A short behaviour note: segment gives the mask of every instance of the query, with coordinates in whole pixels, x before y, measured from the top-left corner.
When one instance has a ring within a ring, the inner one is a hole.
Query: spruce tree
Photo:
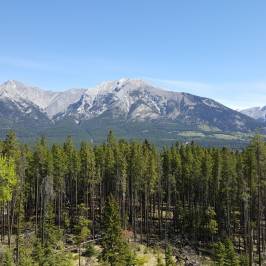
[[[105,205],[103,216],[102,231],[102,241],[101,239],[102,252],[100,256],[101,260],[108,263],[112,266],[125,265],[131,265],[132,259],[128,259],[131,257],[131,253],[125,240],[123,239],[121,227],[119,211],[117,202],[114,197],[111,195],[109,195]]]
[[[224,266],[239,266],[239,260],[238,255],[237,255],[233,244],[231,240],[227,239],[226,239],[224,243],[225,248],[226,252],[224,260]]]
[[[219,242],[214,245],[214,257],[215,265],[220,266],[224,266],[224,264],[226,253],[226,249],[223,243],[221,242]]]
[[[87,210],[84,204],[80,204],[78,207],[78,214],[77,219],[75,223],[74,230],[75,228],[75,241],[78,247],[79,255],[79,266],[81,265],[81,247],[83,242],[87,239],[90,234],[90,230],[89,228],[90,222],[87,218]]]

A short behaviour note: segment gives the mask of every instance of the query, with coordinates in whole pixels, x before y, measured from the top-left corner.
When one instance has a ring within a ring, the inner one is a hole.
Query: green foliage
[[[82,255],[86,257],[90,258],[97,255],[98,252],[97,251],[92,243],[89,243],[85,245],[85,250]]]
[[[218,230],[218,224],[216,218],[216,213],[213,207],[208,207],[206,211],[206,223],[205,225],[206,233],[212,237],[216,234],[217,234]]]
[[[214,258],[216,265],[227,266],[239,266],[240,264],[239,257],[236,252],[234,248],[234,246],[231,240],[227,239],[223,242],[219,242],[214,245],[214,247],[215,253]]]
[[[158,253],[157,256],[156,266],[164,266],[165,265],[163,261],[163,259],[161,255],[161,254]]]
[[[20,248],[20,266],[33,266],[37,265],[44,266],[51,266],[58,265],[63,266],[74,265],[74,260],[72,254],[64,250],[65,248],[62,239],[62,231],[57,227],[51,223],[51,220],[48,220],[49,224],[46,220],[45,231],[45,240],[42,246],[41,239],[37,238],[31,238],[27,240],[25,239],[21,241]]]
[[[64,247],[59,248],[61,247],[57,244],[58,248],[56,249],[52,248],[52,246],[48,245],[44,247],[41,245],[39,239],[36,239],[33,248],[32,252],[32,256],[33,260],[36,265],[47,266],[52,266],[57,265],[64,266],[68,266],[74,265],[74,259],[71,253],[64,251]]]
[[[140,255],[138,256],[136,256],[136,263],[132,265],[141,266],[142,266],[148,263],[148,259],[147,255],[142,255],[142,256]]]
[[[13,189],[17,183],[17,179],[15,171],[15,164],[14,160],[10,159],[9,160],[4,157],[0,157],[0,201],[10,201],[11,199]]]
[[[2,152],[5,157],[9,159],[13,159],[15,160],[17,159],[19,154],[18,143],[17,141],[15,132],[11,131],[10,130],[7,134],[5,139],[3,143],[3,150]]]
[[[214,252],[215,250],[214,258],[215,264],[218,266],[223,266],[224,264],[226,254],[226,250],[224,244],[221,242],[217,242],[219,243],[214,244]]]
[[[138,262],[137,258],[136,253],[131,250],[128,244],[127,246],[126,244],[125,248],[125,252],[124,257],[125,255],[125,261],[123,262],[125,266],[138,266]]]
[[[63,210],[62,217],[62,222],[64,229],[68,229],[70,226],[70,218],[68,212],[64,211]]]
[[[63,145],[55,144],[50,148],[43,138],[31,147],[19,144],[12,134],[0,143],[0,216],[5,218],[5,226],[1,231],[5,238],[4,243],[9,239],[14,258],[9,257],[10,262],[14,261],[20,265],[70,264],[72,259],[68,252],[64,252],[65,244],[73,246],[72,248],[89,257],[94,254],[93,246],[83,247],[89,236],[101,239],[103,251],[99,256],[101,263],[116,265],[141,265],[141,259],[133,252],[128,240],[138,238],[149,247],[144,250],[148,258],[153,239],[163,240],[166,236],[171,244],[171,236],[180,238],[181,243],[187,239],[192,243],[210,244],[219,239],[239,237],[245,255],[258,250],[260,228],[266,220],[263,204],[266,199],[266,144],[259,138],[255,138],[249,147],[240,152],[234,150],[202,147],[194,143],[184,145],[179,143],[161,150],[157,149],[147,140],[143,142],[118,140],[110,133],[105,144],[93,146],[89,143],[84,142],[77,148],[69,137]],[[226,241],[215,244],[215,260],[217,265],[246,265],[245,258],[238,256],[231,241]],[[171,249],[167,249],[165,254],[166,262],[171,265]],[[26,242],[25,237],[31,235],[36,237]],[[253,236],[253,249],[248,243]],[[17,254],[15,244],[19,246]],[[244,240],[247,245],[243,246]]]
[[[32,245],[33,239],[29,239],[27,242],[25,239],[21,239],[19,243],[20,243],[19,248],[19,266],[34,266],[38,263],[34,262],[34,260],[32,254],[33,249]]]
[[[224,260],[224,265],[227,266],[239,266],[239,258],[236,252],[233,244],[231,240],[227,239],[224,244],[225,245],[226,253]]]
[[[46,257],[46,253],[47,253],[45,249],[46,248],[43,248],[41,244],[39,239],[35,239],[35,241],[33,243],[32,253],[32,257],[34,261],[40,263],[41,266],[44,261]]]
[[[10,249],[6,249],[0,261],[1,263],[1,265],[6,266],[15,266],[15,263],[14,263],[12,251]]]
[[[55,249],[62,248],[63,243],[62,242],[63,233],[62,230],[57,227],[54,223],[55,218],[54,215],[53,210],[51,205],[48,205],[47,207],[47,211],[43,226],[44,226],[43,230],[44,238],[44,242],[41,244],[44,244],[45,247],[51,249]]]
[[[72,254],[71,253],[61,252],[53,252],[45,254],[45,257],[41,265],[46,266],[56,266],[54,265],[61,266],[73,266],[75,265]]]
[[[78,206],[78,210],[79,214],[77,218],[76,224],[75,224],[74,228],[76,236],[75,237],[75,242],[79,245],[87,239],[90,234],[90,230],[89,228],[90,222],[86,217],[86,209],[84,205],[85,204],[82,204]]]
[[[109,196],[107,200],[105,205],[103,217],[102,232],[102,241],[101,239],[102,252],[100,256],[100,259],[108,263],[112,266],[121,265],[134,265],[134,256],[130,250],[128,245],[123,238],[122,234],[119,211],[117,203],[113,196]]]
[[[168,266],[172,266],[176,265],[176,264],[173,258],[173,254],[172,247],[169,245],[168,244],[165,250],[165,265]]]
[[[239,265],[242,266],[249,266],[249,261],[247,256],[242,254],[241,256],[240,254],[239,261]]]

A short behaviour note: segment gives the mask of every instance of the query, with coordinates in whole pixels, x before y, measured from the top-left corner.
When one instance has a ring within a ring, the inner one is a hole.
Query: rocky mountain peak
[[[63,121],[64,119],[71,120],[78,124],[93,119],[101,120],[103,117],[109,120],[115,120],[126,121],[127,123],[136,122],[143,122],[156,123],[159,121],[166,121],[172,124],[181,124],[185,128],[206,128],[216,130],[239,131],[249,131],[258,126],[256,121],[217,102],[211,99],[197,96],[186,93],[171,91],[158,88],[141,79],[136,79],[122,78],[122,79],[104,82],[94,88],[88,89],[73,89],[60,92],[56,92],[39,89],[38,87],[27,86],[20,82],[14,80],[10,80],[0,85],[0,100],[6,100],[15,103],[18,108],[18,112],[24,112],[25,108],[21,108],[21,106],[27,106],[27,112],[36,108],[51,121]]]

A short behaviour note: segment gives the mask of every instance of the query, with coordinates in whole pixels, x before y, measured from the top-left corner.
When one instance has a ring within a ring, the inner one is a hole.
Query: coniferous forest
[[[18,265],[22,266],[41,265],[94,265],[90,258],[95,257],[96,265],[148,265],[143,257],[138,256],[136,243],[155,249],[161,248],[163,256],[156,255],[156,265],[194,265],[186,263],[188,259],[179,253],[183,246],[189,246],[198,254],[206,255],[211,260],[201,265],[263,265],[266,246],[266,145],[259,136],[254,137],[249,146],[242,150],[232,150],[225,148],[205,148],[194,143],[186,144],[177,143],[170,147],[159,149],[147,140],[140,142],[119,140],[110,132],[105,143],[95,146],[84,141],[77,148],[69,136],[63,144],[48,144],[44,138],[39,139],[34,145],[28,146],[18,141],[14,133],[10,132],[0,144],[0,216],[1,254],[0,265]]]

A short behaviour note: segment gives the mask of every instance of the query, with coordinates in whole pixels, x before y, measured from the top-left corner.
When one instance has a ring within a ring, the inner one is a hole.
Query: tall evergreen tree
[[[128,248],[127,244],[123,238],[120,220],[118,205],[114,197],[111,194],[108,198],[104,209],[102,227],[102,241],[101,239],[102,252],[100,257],[103,261],[107,262],[112,266],[127,265],[128,257],[130,257],[130,254],[128,254]]]

